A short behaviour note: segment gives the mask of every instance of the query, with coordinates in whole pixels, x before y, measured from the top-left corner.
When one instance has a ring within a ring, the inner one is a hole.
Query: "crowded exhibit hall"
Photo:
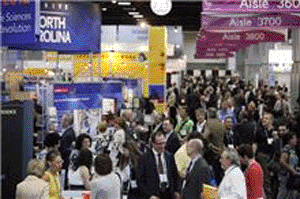
[[[137,0],[65,1],[43,0],[1,0],[1,69],[0,73],[1,93],[1,198],[8,199],[197,199],[300,199],[300,113],[299,109],[300,103],[300,7],[297,1],[267,1],[185,0]]]

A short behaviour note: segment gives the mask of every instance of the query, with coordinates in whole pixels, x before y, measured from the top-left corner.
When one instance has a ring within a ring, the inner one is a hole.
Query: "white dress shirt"
[[[206,125],[206,120],[204,120],[201,124],[197,123],[197,132],[202,132],[202,128],[203,130],[205,123]]]
[[[220,184],[218,189],[219,199],[247,199],[247,195],[246,188],[245,178],[243,173],[239,167],[234,165],[234,166],[229,167],[225,172],[225,174]]]

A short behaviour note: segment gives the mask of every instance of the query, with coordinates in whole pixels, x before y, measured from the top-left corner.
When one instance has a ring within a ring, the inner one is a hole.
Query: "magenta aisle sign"
[[[202,7],[203,12],[231,12],[229,13],[238,12],[247,12],[245,13],[254,12],[287,12],[285,13],[292,12],[300,12],[300,0],[203,0]]]
[[[239,16],[232,16],[226,15],[228,16],[213,15],[209,15],[203,14],[201,18],[202,23],[201,27],[204,29],[248,29],[269,27],[274,28],[291,28],[300,26],[300,16],[292,13],[291,14],[277,13],[263,13],[259,14],[248,14],[243,16],[241,13]]]
[[[258,30],[234,32],[222,32],[206,31],[202,30],[201,29],[200,34],[197,38],[197,42],[203,42],[218,43],[218,44],[222,43],[243,44],[254,44],[264,42],[281,42],[285,41],[285,35],[275,32],[268,31],[264,30]]]

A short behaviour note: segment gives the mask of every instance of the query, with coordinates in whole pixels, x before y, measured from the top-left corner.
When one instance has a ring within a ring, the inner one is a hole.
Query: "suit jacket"
[[[65,130],[61,138],[61,142],[59,150],[61,152],[62,158],[64,161],[63,165],[63,169],[67,169],[69,164],[69,157],[71,153],[72,149],[72,144],[75,140],[76,142],[76,136],[74,131],[72,127],[69,127],[69,128]]]
[[[49,197],[49,188],[48,183],[44,181],[44,180],[32,175],[30,175],[26,177],[24,181],[23,181],[17,185],[16,194],[16,199],[48,199]]]
[[[157,169],[156,160],[154,154],[152,150],[148,150],[141,158],[137,169],[137,184],[142,196],[144,196],[140,198],[147,199],[154,195],[159,197],[159,186],[160,184],[159,177]],[[167,174],[169,185],[169,189],[172,196],[174,196],[174,192],[177,191],[179,192],[180,188],[180,183],[173,155],[168,152],[165,152],[164,155],[166,163],[167,170]]]
[[[175,154],[175,152],[179,149],[181,145],[179,139],[175,133],[173,132],[172,132],[166,143],[166,148],[165,146],[166,151],[170,152],[171,154]]]
[[[195,163],[191,171],[186,180],[186,184],[182,190],[182,199],[200,199],[200,195],[203,189],[203,184],[210,184],[210,182],[213,176],[212,177],[212,172],[208,164],[204,158],[200,157]]]

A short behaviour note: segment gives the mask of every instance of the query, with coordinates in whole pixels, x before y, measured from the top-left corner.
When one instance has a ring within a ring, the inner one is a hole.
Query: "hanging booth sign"
[[[1,3],[1,14],[0,18],[1,22],[2,46],[14,47],[18,47],[21,45],[31,44],[35,43],[36,38],[35,36],[36,30],[35,28],[37,15],[37,11],[36,11],[39,1],[27,0],[6,0]]]
[[[35,50],[43,50],[56,51],[66,53],[77,53],[100,52],[100,34],[101,18],[100,20],[101,13],[98,4],[78,2],[80,3],[68,2],[57,2],[41,1],[40,5],[39,22],[39,33],[36,40],[25,45],[21,44],[13,47]]]
[[[291,14],[277,13],[263,13],[259,14],[245,14],[244,16],[241,14],[233,16],[231,15],[222,16],[220,15],[209,15],[203,14],[201,20],[202,25],[201,26],[202,28],[207,30],[210,29],[236,29],[263,28],[267,27],[272,28],[295,28],[300,26],[300,16],[292,13]]]
[[[118,109],[121,108],[122,101],[123,95],[122,96],[123,83],[114,83],[86,83],[64,84],[54,84],[53,90],[54,96],[54,106],[59,110],[64,110],[87,109],[97,109],[102,108],[102,99],[107,98],[116,99]]]
[[[288,13],[293,12],[300,12],[300,1],[298,0],[204,0],[202,4],[202,8],[203,12],[218,12],[218,13],[222,12],[239,13],[243,12],[247,13],[252,12],[284,12]]]

